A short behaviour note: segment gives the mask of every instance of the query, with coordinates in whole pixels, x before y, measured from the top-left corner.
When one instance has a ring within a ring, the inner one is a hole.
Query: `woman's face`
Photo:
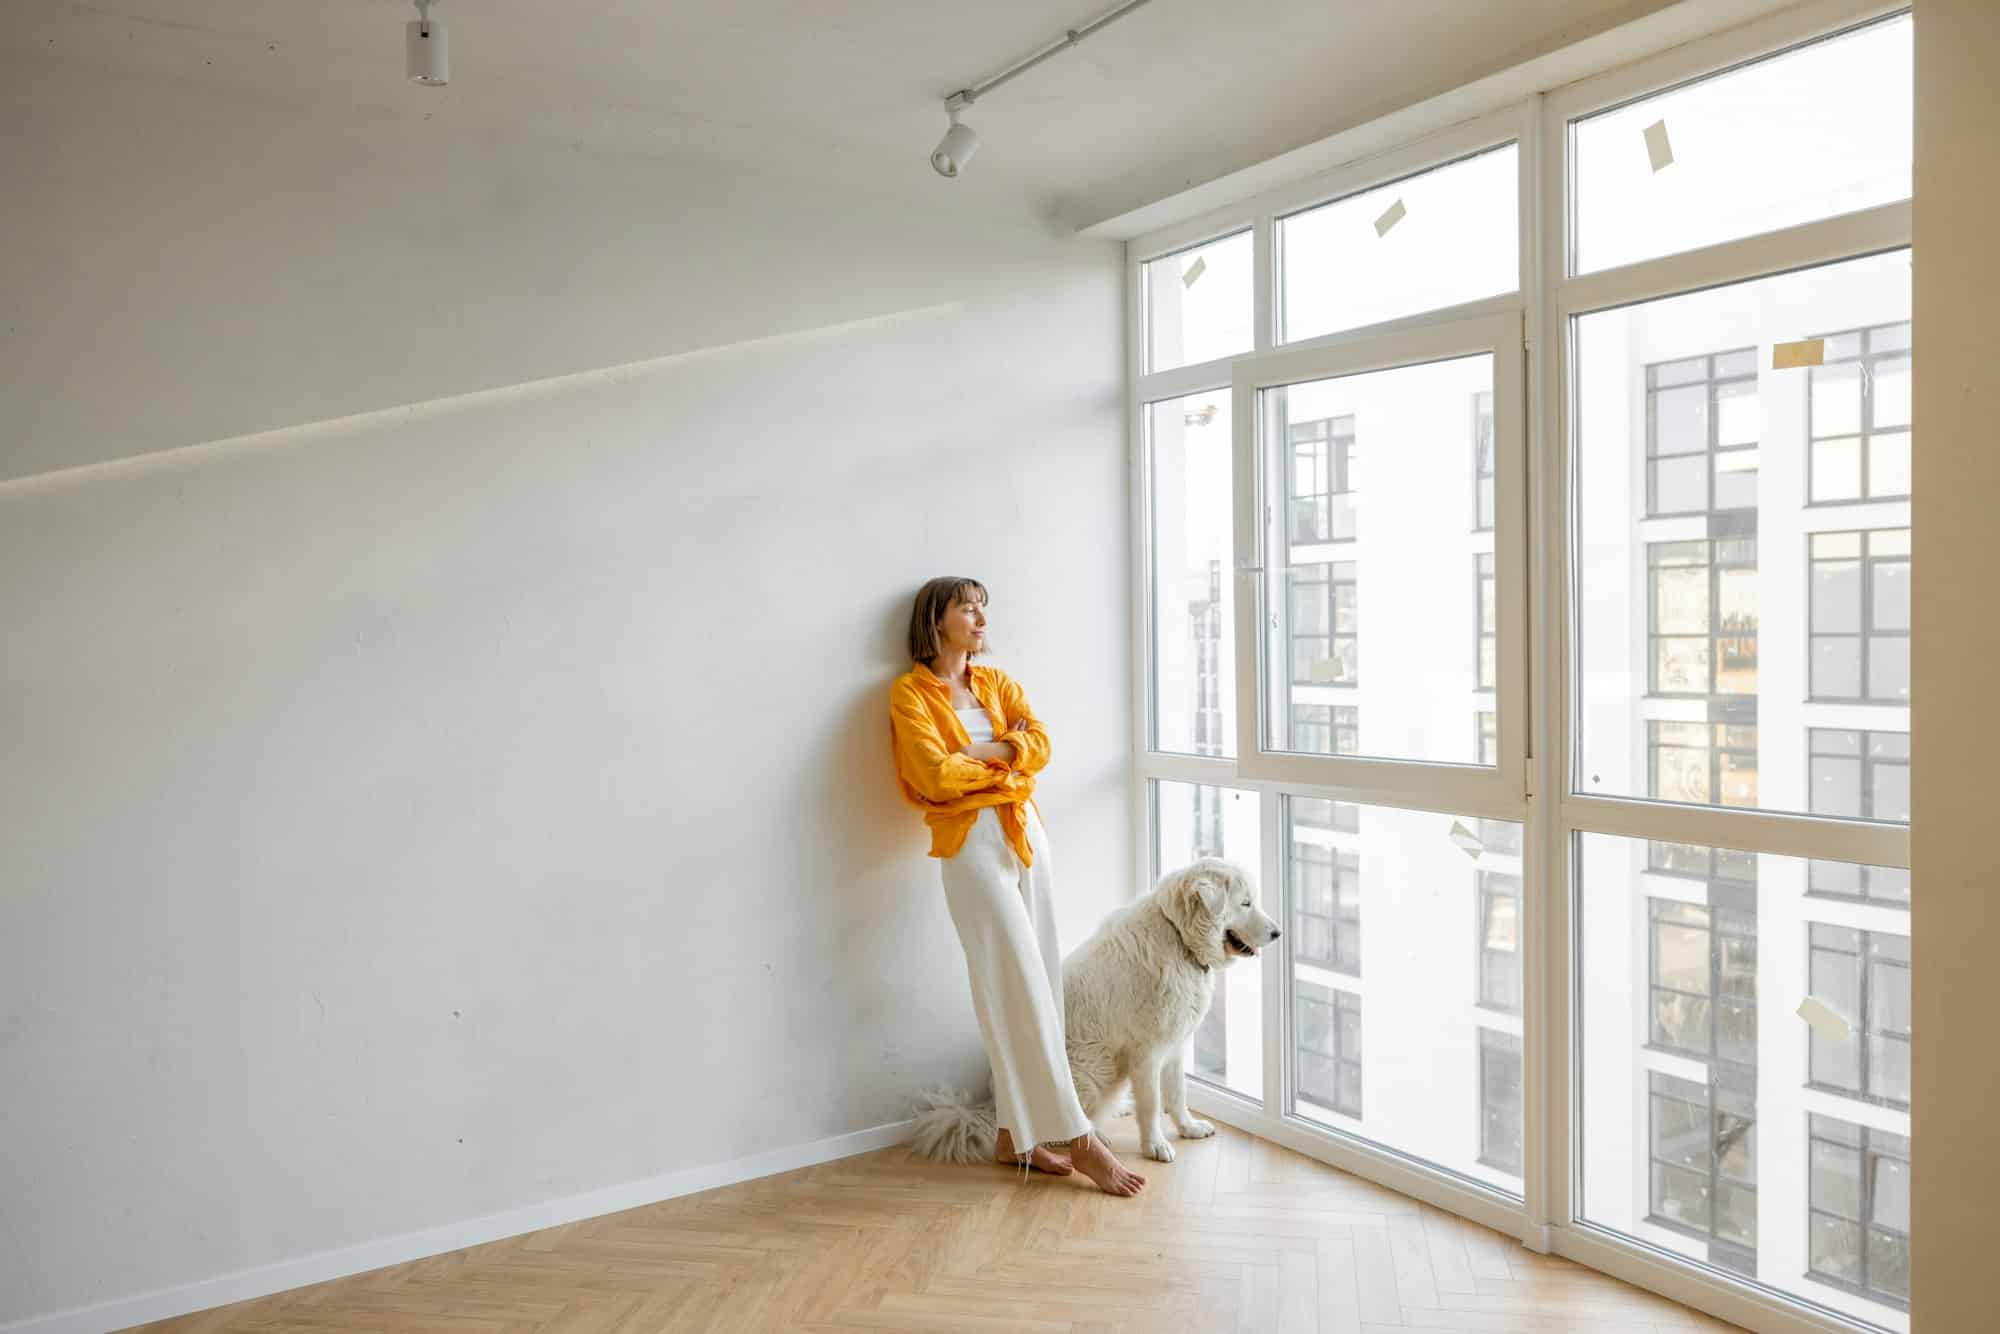
[[[947,650],[971,654],[983,651],[985,643],[987,622],[984,601],[975,593],[971,601],[955,599],[939,622],[940,641]]]

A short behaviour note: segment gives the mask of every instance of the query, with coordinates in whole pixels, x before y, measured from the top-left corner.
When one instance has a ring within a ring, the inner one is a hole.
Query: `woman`
[[[1061,958],[1053,918],[1048,843],[1032,799],[1035,775],[1049,760],[1049,739],[1018,684],[999,670],[970,663],[985,648],[987,589],[975,579],[945,577],[928,581],[916,596],[909,629],[909,651],[915,666],[892,686],[892,721],[899,781],[906,799],[921,809],[932,832],[931,856],[941,858],[947,904],[966,955],[974,1003],[992,1073],[998,1123],[997,1162],[1021,1162],[1057,1176],[1080,1170],[1107,1193],[1135,1195],[1146,1179],[1125,1169],[1092,1129],[1075,1093],[1065,1053]]]

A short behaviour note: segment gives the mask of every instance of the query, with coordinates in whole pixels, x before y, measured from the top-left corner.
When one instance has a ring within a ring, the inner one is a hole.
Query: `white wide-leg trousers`
[[[1024,867],[1006,840],[996,810],[983,807],[958,854],[941,862],[947,903],[966,956],[973,1001],[991,1067],[998,1126],[1008,1131],[1019,1154],[1037,1145],[1072,1140],[1092,1129],[1074,1089],[1065,1049],[1062,962],[1052,907],[1052,868],[1046,833],[1031,804],[1023,807],[1034,865]]]

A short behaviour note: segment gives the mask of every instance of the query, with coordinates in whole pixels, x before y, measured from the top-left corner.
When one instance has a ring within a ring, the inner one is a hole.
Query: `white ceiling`
[[[539,136],[595,151],[750,160],[763,169],[919,185],[945,120],[939,102],[950,91],[988,76],[1111,6],[1106,0],[444,0],[434,12],[450,24],[452,84],[423,89],[403,81],[402,26],[414,10],[385,0],[7,0],[0,47],[17,58],[80,63],[215,87],[246,104],[285,102],[372,121]],[[1667,6],[1670,0],[1157,0],[994,93],[965,118],[982,133],[980,156],[964,178],[922,188],[1012,192],[1075,225],[1096,221],[1302,145]]]

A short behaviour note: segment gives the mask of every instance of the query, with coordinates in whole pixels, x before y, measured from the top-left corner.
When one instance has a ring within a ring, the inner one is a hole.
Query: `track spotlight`
[[[1073,47],[1089,36],[1146,4],[1150,0],[1123,0],[1112,9],[1094,19],[1066,31],[1063,36],[990,78],[951,94],[944,103],[952,124],[931,156],[931,165],[941,176],[955,178],[978,150],[978,135],[972,128],[959,122],[958,115],[978,98],[1065,50]]]
[[[947,100],[946,107],[952,123],[931,156],[931,165],[941,176],[956,177],[978,150],[978,137],[975,129],[958,121],[961,108],[971,103],[971,98],[962,93]]]
[[[406,24],[406,71],[409,81],[423,85],[440,87],[449,81],[448,36],[445,23],[430,19],[430,10],[435,0],[414,0],[420,19]]]

